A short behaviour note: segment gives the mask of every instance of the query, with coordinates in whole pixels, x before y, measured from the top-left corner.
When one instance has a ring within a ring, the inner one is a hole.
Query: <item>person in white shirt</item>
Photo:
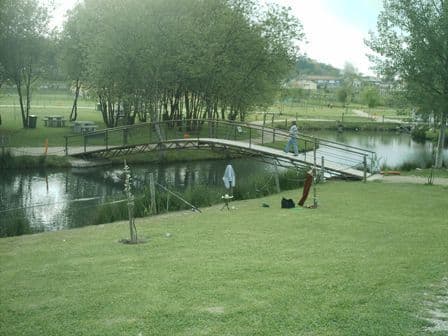
[[[296,121],[292,121],[292,124],[289,130],[289,133],[290,137],[284,151],[286,152],[284,153],[289,153],[289,151],[292,144],[294,151],[294,156],[297,156],[298,154],[298,146],[297,142],[298,134],[298,129],[296,123]]]

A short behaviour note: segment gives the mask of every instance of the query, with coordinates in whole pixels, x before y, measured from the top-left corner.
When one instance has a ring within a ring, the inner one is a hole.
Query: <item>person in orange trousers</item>
[[[308,196],[311,186],[313,182],[313,169],[312,169],[308,171],[307,174],[304,185],[302,196],[298,203],[299,206],[303,206]]]

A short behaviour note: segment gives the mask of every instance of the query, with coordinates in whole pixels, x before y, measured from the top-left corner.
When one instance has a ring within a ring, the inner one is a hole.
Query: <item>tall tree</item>
[[[362,102],[367,105],[369,109],[374,108],[380,104],[380,93],[377,87],[376,87],[372,85],[367,85],[361,90],[360,94]]]
[[[77,118],[78,100],[82,84],[86,75],[85,72],[86,53],[82,39],[82,21],[76,19],[80,16],[72,12],[68,17],[64,24],[64,28],[59,39],[59,62],[64,73],[73,82],[74,90],[74,98],[69,120],[74,122]],[[73,11],[79,10],[79,7],[75,7]]]
[[[435,167],[441,167],[443,163],[442,155],[448,112],[448,0],[384,0],[383,9],[379,16],[377,24],[377,33],[372,33],[366,43],[376,54],[371,56],[372,60],[376,63],[376,69],[384,76],[390,79],[395,79],[406,91],[408,99],[419,107],[431,106],[433,112],[436,116],[440,124]]]
[[[45,48],[49,17],[47,8],[41,5],[39,1],[35,0],[1,0],[0,5],[0,62],[3,66],[7,78],[16,85],[19,100],[23,126],[24,128],[28,127],[28,121],[31,105],[32,84],[34,83],[43,69],[42,58]]]
[[[272,6],[262,11],[254,0],[154,0],[150,1],[130,0],[84,0],[71,14],[68,23],[73,22],[80,28],[79,38],[81,42],[86,78],[89,84],[98,94],[104,121],[109,126],[116,126],[118,115],[125,115],[127,122],[133,123],[135,119],[146,120],[146,114],[150,115],[151,120],[175,120],[183,117],[192,118],[244,118],[246,112],[255,106],[266,104],[272,101],[283,80],[295,64],[297,54],[296,41],[303,37],[301,26],[287,8]],[[68,40],[69,35],[61,35]],[[64,31],[69,31],[69,24]]]

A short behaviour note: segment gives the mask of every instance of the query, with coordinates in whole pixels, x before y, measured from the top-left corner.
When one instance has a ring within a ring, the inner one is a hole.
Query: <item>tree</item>
[[[78,105],[77,105],[81,87],[85,77],[86,68],[85,64],[86,60],[84,46],[82,42],[82,21],[76,20],[79,15],[77,15],[72,12],[68,17],[64,24],[64,28],[62,32],[62,36],[59,39],[59,62],[63,71],[68,78],[74,82],[74,99],[69,119],[71,121],[75,121],[77,118],[77,111]],[[74,11],[79,10],[79,7],[75,7]]]
[[[6,74],[2,64],[0,62],[0,90],[2,86],[6,80]],[[1,115],[0,113],[0,125],[2,124],[2,120]]]
[[[32,85],[36,81],[43,69],[42,58],[45,48],[46,41],[45,38],[48,32],[48,15],[47,8],[41,5],[39,1],[35,0],[2,0],[0,4],[0,60],[7,78],[16,86],[19,99],[23,127],[28,128],[28,118],[31,106]]]
[[[188,119],[244,118],[245,114],[256,106],[263,106],[272,102],[282,83],[296,62],[297,54],[296,41],[301,39],[303,35],[299,21],[290,15],[290,10],[282,7],[270,6],[262,11],[255,0],[154,0],[150,1],[130,0],[85,0],[72,11],[62,38],[68,41],[68,45],[78,45],[71,43],[70,24],[74,22],[79,29],[80,48],[86,83],[98,94],[104,122],[109,126],[116,126],[118,115],[124,115],[128,123],[133,123],[137,118],[143,122],[148,114],[151,120],[177,120],[184,116]]]
[[[376,70],[388,79],[393,79],[406,91],[408,100],[418,107],[430,106],[440,125],[435,166],[440,168],[443,163],[442,155],[448,111],[448,1],[444,0],[385,0],[383,10],[379,16],[377,24],[377,33],[371,33],[366,43],[375,53],[371,58],[376,63]]]
[[[357,70],[352,63],[346,62],[342,71],[343,80],[342,81],[342,87],[339,91],[338,97],[341,99],[343,95],[342,90],[344,90],[346,99],[345,104],[348,105],[354,100],[355,95],[357,92],[357,88],[359,84],[359,74]]]
[[[360,93],[362,102],[367,105],[369,109],[374,108],[380,104],[380,94],[378,88],[374,86],[370,85],[369,86],[365,86]]]

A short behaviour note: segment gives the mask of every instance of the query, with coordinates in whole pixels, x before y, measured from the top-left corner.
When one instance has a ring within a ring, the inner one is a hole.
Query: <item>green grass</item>
[[[12,90],[2,90],[0,97],[0,114],[2,118],[2,124],[0,128],[0,135],[8,136],[10,146],[15,147],[28,146],[43,147],[47,139],[50,146],[65,146],[64,136],[74,135],[71,125],[67,122],[65,128],[53,128],[44,126],[44,116],[61,115],[68,121],[73,101],[73,95],[67,91],[61,90],[38,90],[33,95],[30,114],[37,115],[37,129],[26,129],[22,128],[22,122],[18,100],[16,92]],[[276,104],[269,108],[270,113],[282,111],[282,115],[275,118],[289,121],[296,118],[309,119],[320,119],[327,120],[327,122],[307,121],[300,121],[299,127],[308,129],[337,127],[334,122],[342,121],[349,126],[369,125],[373,129],[381,129],[388,128],[387,124],[375,122],[368,118],[357,116],[351,111],[355,108],[368,110],[362,106],[354,105],[347,109],[337,106],[331,108],[327,106],[299,104],[288,104],[282,105]],[[78,120],[90,120],[95,122],[99,129],[106,128],[100,112],[95,109],[96,101],[91,99],[85,99],[81,97],[79,101]],[[390,117],[398,115],[396,110],[382,108],[371,109],[372,114]],[[224,131],[227,135],[241,139],[249,138],[248,130],[243,130],[243,133],[236,133],[230,128]],[[262,116],[257,114],[250,114],[247,120],[261,120]],[[91,143],[105,142],[98,138]],[[270,124],[271,119],[268,118],[267,123]],[[112,138],[111,144],[115,142]]]
[[[39,156],[25,156],[27,155],[15,156],[11,155],[10,152],[5,152],[4,154],[0,152],[0,169],[13,169],[18,170],[25,169],[29,169],[58,168],[71,167],[68,157],[64,156],[59,156],[51,155],[47,156],[43,155]]]
[[[22,123],[20,108],[16,92],[9,91],[0,95],[0,112],[2,119],[2,124],[0,127],[0,135],[9,136],[9,145],[13,147],[29,146],[30,147],[43,147],[47,138],[50,146],[63,146],[65,142],[64,136],[73,134],[71,126],[67,121],[65,127],[61,128],[44,127],[44,116],[61,115],[68,121],[70,115],[73,99],[72,95],[64,91],[48,91],[43,90],[35,93],[32,99],[30,115],[37,115],[37,124],[35,129],[24,129]],[[95,102],[91,100],[80,98],[78,105],[78,120],[92,120],[98,125],[100,129],[105,127],[100,112],[95,110]]]
[[[71,123],[67,122],[65,127],[56,128],[44,126],[44,116],[61,115],[68,121],[73,101],[73,96],[63,91],[40,91],[35,94],[32,100],[31,110],[30,115],[37,115],[37,125],[35,129],[23,129],[20,109],[16,93],[10,90],[5,94],[0,94],[0,114],[2,118],[2,124],[0,127],[0,135],[9,137],[9,146],[14,147],[43,147],[47,139],[49,146],[65,146],[65,136],[76,136],[71,127]],[[78,116],[77,120],[89,120],[95,122],[98,126],[98,130],[106,128],[100,112],[95,110],[96,101],[80,98],[79,103]],[[216,136],[240,140],[248,139],[250,136],[255,137],[259,136],[257,132],[244,127],[241,133],[237,132],[235,128],[231,126],[226,127],[220,126]],[[139,135],[138,130],[134,130],[132,136],[135,143],[147,141],[148,137],[148,130],[142,128]],[[172,129],[162,127],[169,137],[183,137],[185,132],[181,127]],[[121,144],[123,139],[122,132],[112,132],[109,140],[109,144]],[[104,137],[98,135],[88,140],[90,145],[103,145],[105,142]],[[208,137],[208,129],[205,124],[199,133],[193,132],[190,137],[200,136]],[[83,145],[83,138],[79,136],[70,139],[70,145],[79,146]]]
[[[119,238],[128,238],[127,222],[42,234],[0,239],[0,312],[0,335],[309,335],[425,335],[426,322],[419,317],[425,316],[424,302],[448,274],[446,208],[446,188],[433,186],[349,183],[326,183],[318,187],[319,209],[279,209],[281,195],[297,199],[299,192],[287,192],[266,198],[232,203],[237,209],[230,211],[220,211],[220,206],[204,209],[202,214],[185,212],[137,220],[139,235],[148,239],[149,243],[131,246],[118,243]],[[263,202],[270,204],[269,208],[260,207]]]
[[[281,113],[281,117],[277,115],[276,119],[289,117],[322,119],[333,120],[340,120],[352,117],[356,117],[356,114],[352,111],[355,109],[362,110],[372,115],[390,117],[398,117],[398,111],[390,108],[380,107],[370,109],[365,106],[357,104],[352,104],[347,108],[335,105],[331,107],[326,105],[299,103],[290,103],[282,105],[278,103],[268,108],[268,112]],[[364,120],[369,119],[364,117],[360,118]]]

